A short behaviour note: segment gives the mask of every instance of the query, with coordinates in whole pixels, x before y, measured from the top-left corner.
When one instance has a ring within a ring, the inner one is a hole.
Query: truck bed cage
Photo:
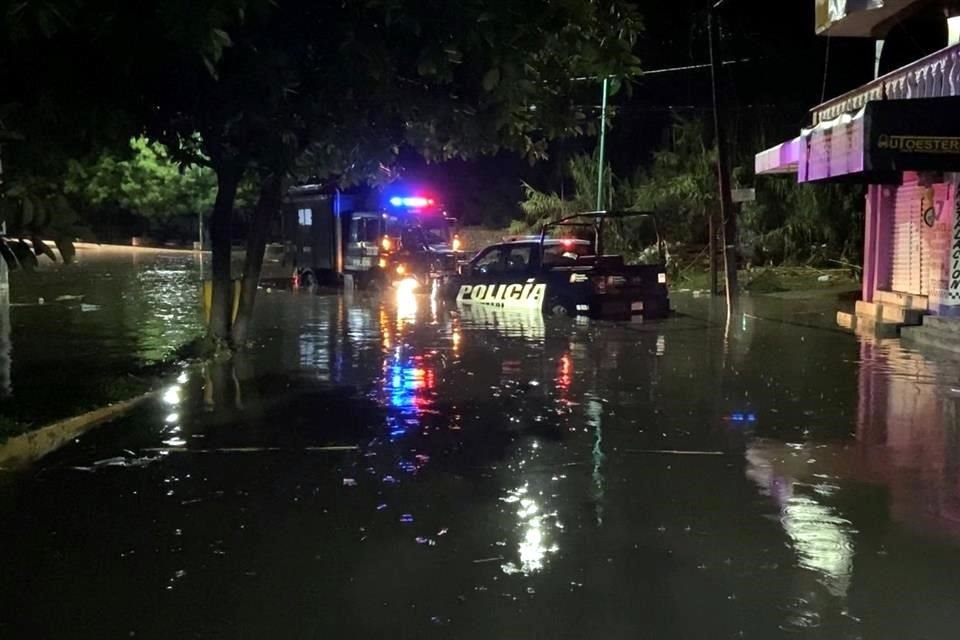
[[[541,259],[542,261],[544,253],[544,245],[548,231],[553,228],[566,227],[593,228],[594,234],[594,247],[598,256],[603,256],[603,237],[602,233],[605,222],[610,219],[617,220],[639,217],[648,217],[652,221],[656,238],[657,247],[661,262],[665,262],[665,247],[659,232],[656,214],[648,211],[616,210],[614,211],[591,211],[572,214],[551,222],[544,224],[541,230],[539,243]]]

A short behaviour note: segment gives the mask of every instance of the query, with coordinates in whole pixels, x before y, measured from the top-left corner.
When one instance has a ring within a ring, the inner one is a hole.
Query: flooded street
[[[9,342],[0,341],[4,353],[0,353],[0,416],[22,423],[41,424],[132,395],[138,387],[132,378],[143,369],[174,356],[177,349],[203,332],[199,302],[200,266],[196,253],[108,248],[84,248],[79,251],[75,264],[63,266],[44,260],[43,267],[34,273],[18,272],[10,274],[9,326],[0,320],[0,328],[9,331]]]
[[[634,324],[558,320],[488,309],[450,308],[422,296],[401,299],[273,293],[261,297],[255,348],[233,361],[186,369],[155,400],[54,455],[30,471],[0,477],[1,546],[6,550],[0,582],[0,637],[19,638],[712,638],[935,639],[951,637],[960,621],[960,585],[955,576],[960,547],[960,365],[905,350],[898,341],[864,342],[831,328],[833,304],[756,298],[731,319],[705,301],[678,295],[679,315],[663,322]],[[136,313],[159,320],[160,334],[182,324],[146,307]],[[14,326],[14,363],[21,352]]]

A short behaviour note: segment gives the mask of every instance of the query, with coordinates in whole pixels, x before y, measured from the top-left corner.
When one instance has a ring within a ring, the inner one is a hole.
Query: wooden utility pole
[[[732,307],[738,295],[737,270],[737,229],[736,216],[731,197],[731,186],[726,131],[726,124],[719,86],[721,66],[719,48],[719,22],[718,10],[724,0],[719,0],[712,7],[709,13],[709,35],[714,123],[716,144],[722,243],[724,258],[726,294],[728,307]]]

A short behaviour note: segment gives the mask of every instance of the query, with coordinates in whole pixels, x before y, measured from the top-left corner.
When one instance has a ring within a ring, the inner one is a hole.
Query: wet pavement
[[[703,300],[677,297],[682,314],[663,322],[640,324],[565,321],[487,310],[449,309],[424,297],[397,299],[271,294],[261,301],[256,348],[240,359],[183,371],[154,402],[78,441],[26,473],[0,477],[0,544],[5,551],[0,584],[0,638],[741,638],[952,638],[960,618],[960,420],[960,364],[903,349],[898,341],[863,342],[832,328],[831,303],[756,299],[732,319]]]

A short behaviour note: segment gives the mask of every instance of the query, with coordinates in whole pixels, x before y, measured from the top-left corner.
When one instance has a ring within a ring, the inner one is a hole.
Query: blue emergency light
[[[389,202],[393,207],[416,208],[422,208],[433,205],[435,201],[431,198],[427,198],[422,196],[411,196],[405,197],[395,196],[390,198]]]

